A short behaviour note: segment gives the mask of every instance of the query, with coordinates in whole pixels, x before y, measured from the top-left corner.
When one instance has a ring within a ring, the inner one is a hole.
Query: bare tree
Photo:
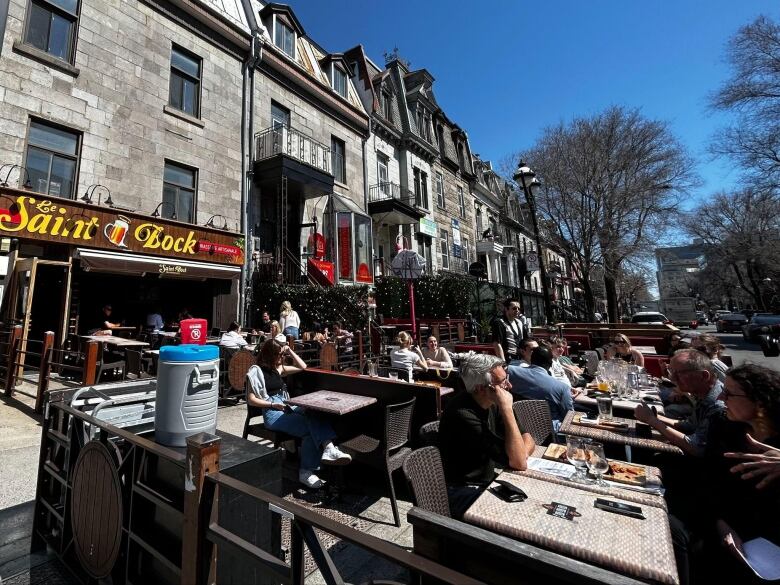
[[[711,147],[713,153],[730,157],[743,167],[754,184],[767,188],[776,189],[780,184],[780,26],[765,16],[760,16],[752,23],[741,28],[728,43],[726,58],[732,69],[732,76],[710,97],[710,104],[715,110],[736,112],[736,122],[717,133]]]
[[[536,197],[539,210],[557,229],[557,244],[564,249],[583,287],[587,310],[593,313],[594,299],[590,276],[598,266],[602,268],[610,321],[616,322],[618,315],[617,278],[625,261],[649,250],[659,239],[669,217],[677,210],[680,196],[697,183],[693,162],[664,122],[644,118],[638,111],[615,106],[588,118],[581,118],[546,129],[534,147],[522,155],[541,178],[543,184]]]
[[[712,265],[713,269],[706,272],[709,277],[720,272],[718,279],[727,289],[734,284],[748,295],[755,307],[766,311],[773,284],[780,278],[780,198],[771,191],[748,188],[733,194],[719,193],[710,198],[694,212],[687,215],[684,220],[684,226],[689,234],[702,240],[708,246],[706,254],[708,266]]]

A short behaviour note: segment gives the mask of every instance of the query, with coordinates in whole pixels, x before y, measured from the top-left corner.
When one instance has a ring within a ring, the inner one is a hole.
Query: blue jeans
[[[283,334],[292,336],[295,340],[299,339],[299,328],[297,327],[289,326],[284,328]]]
[[[336,435],[330,424],[325,421],[314,416],[310,416],[298,407],[292,406],[292,412],[269,409],[265,409],[263,414],[265,427],[274,431],[279,431],[302,438],[301,455],[301,469],[319,470],[323,446],[334,439]],[[282,403],[283,399],[278,394],[270,398],[271,403]]]

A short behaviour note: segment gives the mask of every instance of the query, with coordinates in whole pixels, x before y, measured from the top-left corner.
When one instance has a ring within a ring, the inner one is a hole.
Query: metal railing
[[[415,206],[415,195],[411,190],[403,188],[399,184],[388,182],[382,182],[369,187],[369,202],[382,201],[382,200],[397,199],[409,205]]]
[[[291,127],[285,126],[280,126],[275,128],[268,128],[259,132],[255,136],[255,160],[264,160],[280,154],[288,156],[325,172],[331,173],[331,148],[319,142]]]

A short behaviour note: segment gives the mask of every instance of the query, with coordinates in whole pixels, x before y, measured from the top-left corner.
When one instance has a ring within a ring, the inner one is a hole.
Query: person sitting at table
[[[98,320],[99,326],[88,331],[88,335],[112,335],[112,330],[122,326],[121,323],[115,322],[112,321],[112,314],[113,310],[111,304],[105,304],[102,308]]]
[[[644,367],[644,358],[641,352],[633,348],[630,340],[625,334],[617,334],[614,339],[613,343],[607,350],[605,358],[610,359],[617,358],[640,367]]]
[[[463,354],[460,364],[460,378],[465,389],[450,400],[441,417],[439,436],[439,442],[453,517],[460,518],[467,509],[495,477],[495,466],[502,466],[521,471],[527,469],[527,457],[532,454],[536,446],[532,437],[520,428],[512,410],[513,397],[507,374],[501,359],[493,354]]]
[[[677,350],[690,348],[690,345],[682,335],[676,333],[671,335],[670,340],[670,346],[668,356],[671,357]]]
[[[302,438],[299,478],[300,482],[307,487],[316,489],[321,487],[326,483],[315,474],[323,461],[332,464],[348,464],[351,460],[351,456],[343,452],[333,443],[336,433],[328,422],[310,414],[301,408],[287,405],[289,398],[284,378],[306,369],[306,364],[282,338],[267,340],[262,346],[257,358],[256,365],[252,366],[247,373],[247,403],[249,408],[261,408],[265,427],[274,431],[279,431]],[[284,365],[285,358],[291,358],[293,365]]]
[[[397,340],[400,346],[399,348],[391,352],[391,367],[409,370],[409,380],[412,381],[412,373],[415,366],[420,368],[424,371],[428,371],[428,365],[419,347],[415,346],[412,349],[412,338],[410,334],[404,331],[398,335]]]
[[[549,347],[539,346],[532,350],[530,366],[526,367],[519,365],[510,365],[507,369],[511,386],[511,391],[514,396],[521,399],[535,399],[546,400],[549,404],[555,432],[559,430],[561,423],[568,412],[574,410],[571,386],[551,375],[553,355]]]
[[[271,326],[272,322],[268,311],[263,311],[261,318],[261,323],[259,328],[262,333],[269,334],[271,333]]]
[[[720,355],[724,348],[717,336],[713,334],[706,333],[695,336],[691,343],[691,347],[700,351],[709,357],[712,363],[719,380],[722,382],[724,381],[729,368],[724,362],[720,360]]]
[[[292,307],[291,303],[288,301],[284,301],[281,306],[280,311],[279,324],[284,335],[288,335],[295,339],[299,339],[300,318],[297,312]]]
[[[539,346],[539,343],[535,340],[531,338],[526,338],[520,343],[519,350],[520,359],[516,365],[525,368],[530,367],[531,363],[531,356],[534,349]]]
[[[219,341],[219,346],[231,349],[240,349],[248,345],[248,343],[241,334],[241,328],[239,323],[235,321],[231,322],[227,331],[223,333]]]
[[[422,348],[422,354],[429,368],[452,369],[453,365],[449,353],[445,348],[438,345],[438,342],[435,336],[429,336],[426,348]]]
[[[550,374],[556,379],[566,384],[570,387],[574,386],[579,380],[579,373],[573,370],[574,366],[567,368],[563,363],[561,359],[565,351],[568,346],[565,338],[553,334],[545,344],[550,348],[553,357],[552,364],[550,368]]]
[[[693,397],[695,403],[693,412],[687,419],[679,421],[656,414],[648,405],[640,404],[635,408],[634,417],[638,420],[645,423],[662,434],[669,442],[675,445],[688,455],[700,456],[704,454],[707,442],[710,421],[721,413],[725,407],[720,398],[722,385],[718,380],[711,362],[705,354],[694,349],[684,349],[677,352],[671,359],[667,369],[669,379],[676,384],[679,391],[686,393]]]
[[[278,321],[272,320],[270,327],[270,333],[268,336],[269,339],[273,339],[283,332],[282,331]]]
[[[145,329],[152,331],[160,331],[164,328],[165,324],[161,314],[160,315],[159,307],[155,307],[154,310],[147,314],[145,324]]]
[[[350,332],[344,329],[341,323],[337,321],[332,324],[333,332],[333,340],[339,348],[342,348],[344,353],[351,353],[353,350],[353,333]]]

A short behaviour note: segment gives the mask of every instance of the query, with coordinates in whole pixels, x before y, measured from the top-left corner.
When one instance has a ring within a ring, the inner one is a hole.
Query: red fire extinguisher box
[[[181,344],[191,344],[202,345],[206,343],[208,327],[207,320],[200,318],[191,318],[180,321]]]

